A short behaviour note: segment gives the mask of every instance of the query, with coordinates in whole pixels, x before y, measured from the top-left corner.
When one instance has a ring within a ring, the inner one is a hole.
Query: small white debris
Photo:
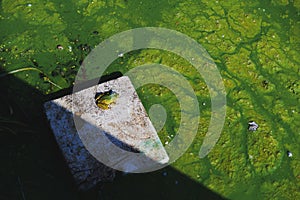
[[[287,155],[288,157],[292,157],[293,156],[292,152],[288,151],[287,150]]]
[[[57,49],[62,50],[64,49],[62,45],[57,45]]]
[[[248,124],[248,130],[251,131],[256,131],[259,126],[258,125],[258,124],[253,121],[250,121]]]
[[[124,55],[123,53],[119,53],[118,56],[119,57],[121,58],[125,56]]]
[[[222,37],[223,38],[226,36],[223,34]]]
[[[26,5],[29,7],[31,7],[33,5],[30,3]]]
[[[204,102],[201,104],[204,106],[207,104]]]
[[[72,52],[72,48],[73,47],[69,46],[68,47],[69,52]]]
[[[166,141],[165,144],[166,145],[170,142]]]

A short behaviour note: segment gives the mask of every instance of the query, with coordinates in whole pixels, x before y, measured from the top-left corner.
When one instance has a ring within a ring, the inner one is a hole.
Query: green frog
[[[111,104],[115,103],[119,95],[118,93],[112,90],[109,90],[109,91],[97,93],[95,97],[95,102],[98,107],[105,110],[109,109]]]

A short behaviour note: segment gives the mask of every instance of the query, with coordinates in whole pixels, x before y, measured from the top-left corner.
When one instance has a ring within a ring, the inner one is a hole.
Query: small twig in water
[[[44,80],[57,87],[60,89],[62,89],[62,87],[51,81],[45,74],[45,73],[38,69],[33,67],[27,67],[25,68],[18,69],[8,72],[7,72],[0,74],[0,78],[5,77],[5,76],[13,74],[24,71],[36,71],[44,75],[45,76]]]
[[[21,196],[23,200],[26,200],[25,195],[23,189],[23,185],[22,185],[20,177],[18,175],[18,184],[19,182]]]

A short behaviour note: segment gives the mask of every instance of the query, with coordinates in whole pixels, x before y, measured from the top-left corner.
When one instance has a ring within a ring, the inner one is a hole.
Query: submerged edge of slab
[[[83,189],[92,187],[100,182],[113,180],[116,171],[104,165],[112,166],[116,169],[128,172],[134,172],[140,167],[151,161],[159,165],[166,164],[169,158],[131,82],[127,75],[117,79],[106,82],[60,98],[45,103],[44,105],[47,117],[49,121],[57,142],[63,153],[77,184]],[[111,104],[109,110],[104,110],[98,107],[95,103],[95,93],[112,90],[119,94],[114,104]],[[138,151],[143,158],[142,160],[136,159],[133,153],[137,153]],[[116,152],[110,150],[118,148]]]

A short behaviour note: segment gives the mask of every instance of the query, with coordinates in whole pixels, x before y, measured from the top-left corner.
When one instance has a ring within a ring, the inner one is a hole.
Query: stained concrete
[[[106,82],[60,98],[44,103],[45,111],[58,144],[80,189],[86,190],[104,181],[111,181],[115,176],[115,171],[111,168],[127,172],[137,172],[150,171],[156,167],[167,163],[169,158],[135,90],[128,77],[124,76],[117,79]],[[103,92],[111,89],[119,94],[114,104],[111,104],[109,110],[104,110],[98,107],[95,103],[95,94],[98,92]]]

